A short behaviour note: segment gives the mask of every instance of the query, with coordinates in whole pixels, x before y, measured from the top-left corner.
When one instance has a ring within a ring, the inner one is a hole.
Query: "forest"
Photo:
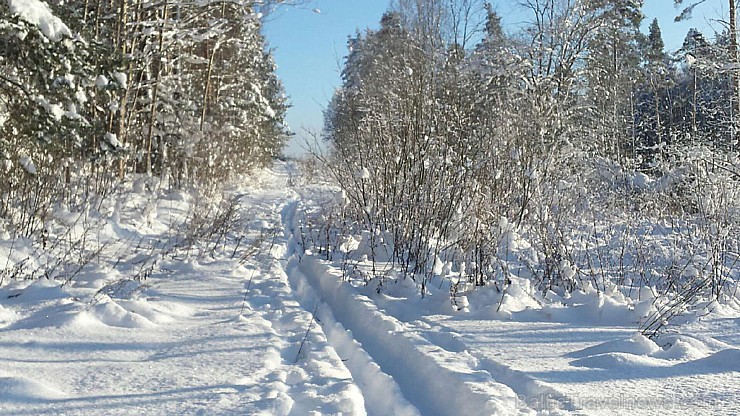
[[[216,193],[225,181],[256,166],[264,166],[280,153],[287,135],[282,121],[287,103],[261,29],[261,9],[272,6],[249,1],[239,2],[62,1],[12,0],[0,2],[0,49],[0,156],[3,160],[0,176],[0,215],[6,227],[25,237],[39,234],[54,204],[62,203],[82,209],[115,190],[119,182],[143,173],[165,189],[193,187],[207,193]]]
[[[495,8],[484,2],[398,0],[380,22],[380,28],[358,33],[349,40],[350,53],[344,63],[341,86],[327,109],[324,139],[331,143],[331,153],[320,157],[342,191],[342,207],[330,225],[316,225],[336,232],[316,232],[316,239],[329,257],[352,236],[368,247],[371,261],[389,262],[425,285],[434,278],[457,274],[461,284],[506,286],[511,273],[528,278],[544,293],[578,290],[587,285],[606,292],[612,285],[627,286],[631,294],[645,286],[670,298],[644,326],[646,334],[653,334],[668,319],[704,297],[718,299],[737,290],[740,220],[737,48],[734,18],[711,40],[694,28],[688,32],[679,51],[666,52],[657,19],[642,33],[642,1],[524,1],[530,21],[514,34],[506,31]],[[690,13],[692,6],[688,4],[681,17]]]
[[[676,21],[688,21],[704,2],[728,11],[715,22],[716,34],[690,29],[677,50],[667,49],[658,19],[646,19],[644,0],[392,0],[375,25],[346,34],[348,55],[337,60],[341,76],[323,112],[323,124],[298,158],[285,155],[298,127],[287,123],[291,100],[281,80],[266,26],[283,11],[301,8],[330,22],[345,0],[0,0],[0,362],[0,415],[89,414],[424,415],[739,414],[740,398],[740,72],[735,0],[673,0]],[[509,23],[506,5],[516,8],[517,24]]]

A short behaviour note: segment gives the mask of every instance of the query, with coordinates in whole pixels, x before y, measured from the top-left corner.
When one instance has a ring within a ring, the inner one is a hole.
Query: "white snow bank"
[[[294,258],[289,266],[290,276],[294,279],[305,279],[319,294],[342,324],[374,359],[382,371],[391,376],[398,384],[404,397],[424,414],[468,414],[472,415],[515,414],[523,410],[518,407],[516,395],[510,388],[494,381],[486,371],[470,371],[457,365],[459,353],[442,350],[419,335],[406,332],[400,322],[382,313],[370,299],[355,292],[336,276],[332,276],[328,266],[311,257],[304,257],[300,263]],[[469,360],[476,360],[470,355]]]
[[[635,334],[629,339],[609,341],[577,351],[571,352],[566,355],[572,358],[581,358],[608,353],[625,353],[639,355],[652,355],[662,350],[655,342],[640,334]]]
[[[736,372],[740,372],[740,349],[730,348],[714,353],[707,357],[695,361],[693,364],[706,368],[717,369],[729,372],[733,371]]]
[[[686,342],[680,341],[667,350],[665,354],[658,353],[651,356],[631,354],[632,353],[613,352],[593,355],[570,362],[572,366],[581,367],[615,370],[626,368],[654,368],[658,367],[673,368],[677,374],[686,373],[688,368],[698,368],[707,373],[726,372],[735,372],[740,371],[740,349],[729,348],[706,355],[702,354],[700,350]],[[675,359],[663,359],[672,356],[687,361],[682,361],[677,363]],[[693,358],[699,356],[703,358]]]
[[[552,321],[585,324],[632,325],[640,321],[644,316],[640,314],[650,310],[651,301],[647,306],[638,302],[639,308],[635,307],[635,303],[632,299],[624,297],[619,291],[599,292],[588,283],[585,288],[568,294],[563,299],[561,304],[552,303],[543,305],[543,310]]]
[[[90,314],[97,320],[107,326],[127,328],[147,328],[154,327],[155,324],[143,316],[128,310],[113,301],[98,304],[85,313]]]
[[[17,15],[23,20],[39,28],[39,29],[45,37],[54,42],[61,40],[64,36],[71,37],[72,35],[70,29],[57,17],[52,12],[47,4],[39,0],[6,0],[12,14]]]
[[[630,339],[609,341],[565,355],[577,359],[571,362],[571,366],[606,369],[615,369],[627,367],[644,367],[703,366],[718,367],[728,371],[736,371],[740,364],[740,360],[736,358],[740,351],[716,340],[703,340],[687,335],[667,335],[660,338],[661,346],[640,334],[635,334]]]
[[[658,367],[671,365],[663,360],[645,356],[618,352],[611,353],[599,354],[579,359],[572,362],[571,365],[578,367],[596,368],[613,370],[630,367]]]
[[[41,382],[24,377],[0,374],[0,397],[5,401],[9,401],[30,402],[44,400],[53,400],[65,398],[67,396],[60,390]]]

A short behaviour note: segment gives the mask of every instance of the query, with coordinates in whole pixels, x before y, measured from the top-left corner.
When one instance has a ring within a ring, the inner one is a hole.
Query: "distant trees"
[[[96,0],[56,2],[8,0],[0,3],[0,157],[4,163],[0,173],[0,217],[15,218],[21,195],[29,195],[26,185],[38,188],[43,182],[51,194],[39,198],[60,201],[74,194],[71,182],[84,183],[99,191],[113,183],[112,177],[124,178],[133,172],[159,177],[163,186],[196,186],[211,190],[233,175],[267,163],[278,154],[286,139],[283,122],[287,102],[276,75],[274,62],[261,33],[261,20],[256,8],[268,5],[248,0],[225,2],[148,2],[137,0]]]
[[[274,76],[274,65],[260,33],[260,23],[252,1],[226,2],[211,2],[196,4],[175,2],[151,3],[131,2],[127,0],[120,7],[104,2],[98,5],[85,4],[93,13],[84,13],[89,27],[95,27],[95,32],[87,34],[93,39],[113,39],[111,47],[119,51],[126,61],[118,77],[127,79],[125,89],[115,109],[108,109],[109,126],[120,142],[129,150],[121,160],[121,175],[127,170],[161,175],[164,171],[179,182],[187,178],[204,180],[215,177],[212,169],[217,167],[225,172],[241,170],[250,163],[261,163],[275,155],[275,148],[281,147],[284,136],[278,127],[282,122],[285,104],[281,89]],[[115,32],[110,38],[91,23],[107,18]]]
[[[722,33],[713,43],[692,30],[682,49],[672,55],[666,53],[657,20],[651,23],[647,35],[641,33],[642,1],[540,1],[523,4],[533,18],[518,34],[506,34],[493,7],[485,3],[459,0],[398,0],[382,19],[379,29],[357,34],[349,40],[350,53],[345,62],[342,87],[337,90],[326,113],[326,137],[332,146],[331,167],[349,202],[343,209],[354,232],[364,231],[378,252],[387,251],[409,276],[422,278],[422,287],[445,266],[479,285],[494,280],[506,270],[513,229],[526,233],[540,255],[529,263],[542,288],[573,283],[574,271],[604,265],[600,253],[574,254],[574,233],[586,211],[596,219],[613,210],[676,209],[686,213],[701,206],[688,188],[708,172],[697,167],[698,159],[682,158],[682,151],[711,156],[712,163],[732,164],[731,145],[736,137],[737,116],[732,104],[734,63],[732,37]],[[678,188],[666,192],[673,201],[643,202],[646,184],[654,179]],[[675,172],[694,172],[678,181]]]

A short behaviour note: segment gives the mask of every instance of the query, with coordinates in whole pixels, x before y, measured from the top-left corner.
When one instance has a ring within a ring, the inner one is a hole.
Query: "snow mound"
[[[81,319],[76,322],[81,323],[88,318],[91,317],[107,326],[113,327],[132,328],[148,328],[156,326],[152,321],[141,315],[130,311],[113,301],[100,303],[92,307],[89,311],[82,313]]]
[[[568,353],[567,356],[573,358],[582,358],[610,353],[621,353],[650,356],[662,350],[656,343],[644,336],[638,333],[628,339],[609,341],[590,347],[581,350]]]
[[[3,375],[0,375],[0,397],[3,401],[26,402],[54,400],[62,399],[67,396],[60,390],[41,382],[24,377]]]
[[[154,324],[164,324],[173,322],[182,318],[192,317],[195,313],[194,310],[184,305],[172,302],[166,302],[162,301],[152,302],[145,300],[140,299],[136,300],[117,300],[118,304],[129,312],[144,318]]]
[[[598,354],[579,359],[571,362],[571,365],[578,367],[596,368],[612,370],[625,368],[658,367],[667,366],[666,361],[655,358],[627,353],[615,352],[611,353]]]
[[[599,294],[574,292],[570,299],[566,299],[565,304],[547,304],[543,306],[543,310],[552,321],[559,322],[589,324],[628,325],[638,321],[638,317],[628,303],[622,299],[600,293]]]
[[[740,366],[740,350],[730,347],[723,343],[710,339],[702,340],[686,335],[666,335],[660,338],[661,346],[640,334],[636,334],[629,339],[610,341],[567,354],[566,356],[577,359],[571,362],[571,366],[606,369],[613,369],[631,367],[672,367],[677,369],[681,366],[698,366],[704,369],[718,368],[729,371],[736,371]]]
[[[0,305],[0,328],[4,327],[12,323],[17,319],[17,315],[14,311],[7,309]]]
[[[663,349],[654,354],[656,357],[669,360],[673,360],[688,361],[701,359],[706,357],[712,352],[704,343],[694,338],[686,336],[665,336],[662,340],[665,344]]]
[[[543,321],[583,325],[600,325],[635,326],[652,308],[652,301],[636,301],[623,295],[615,286],[605,291],[599,291],[589,284],[581,290],[567,293],[558,293],[549,291],[543,295],[535,288],[531,280],[509,276],[510,284],[503,293],[492,286],[488,288],[478,288],[468,295],[470,305],[469,309],[474,315],[482,318],[501,319],[520,321]]]
[[[10,295],[25,303],[38,303],[46,301],[68,298],[69,294],[63,290],[60,283],[54,280],[46,279],[39,279],[34,281],[28,286],[12,295]]]
[[[6,0],[12,14],[17,15],[23,20],[39,28],[39,29],[46,38],[54,42],[61,40],[65,36],[72,37],[70,29],[57,17],[52,12],[47,4],[38,0]]]
[[[694,361],[693,364],[700,366],[703,368],[708,368],[730,372],[732,371],[736,372],[740,372],[740,349],[728,348],[714,353],[704,358]]]

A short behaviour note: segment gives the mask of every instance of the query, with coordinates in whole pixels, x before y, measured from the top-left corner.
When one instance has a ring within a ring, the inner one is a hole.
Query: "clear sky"
[[[334,89],[340,85],[340,72],[343,59],[347,52],[346,45],[347,38],[359,29],[376,28],[382,15],[387,8],[388,0],[314,0],[301,6],[284,8],[269,17],[265,32],[274,54],[278,67],[278,74],[284,85],[292,106],[288,111],[287,122],[296,136],[285,152],[289,154],[300,154],[300,143],[311,136],[308,132],[320,133],[323,123],[323,110],[331,97]],[[689,28],[698,27],[708,37],[712,37],[713,29],[720,30],[722,25],[717,22],[727,12],[727,2],[723,0],[709,0],[695,9],[693,19],[688,22],[675,23],[673,19],[679,13],[673,6],[674,0],[646,0],[643,11],[646,16],[644,23],[644,31],[654,17],[658,18],[667,49],[672,50],[679,48]],[[518,7],[516,1],[492,0],[506,27],[510,32],[528,17]]]

